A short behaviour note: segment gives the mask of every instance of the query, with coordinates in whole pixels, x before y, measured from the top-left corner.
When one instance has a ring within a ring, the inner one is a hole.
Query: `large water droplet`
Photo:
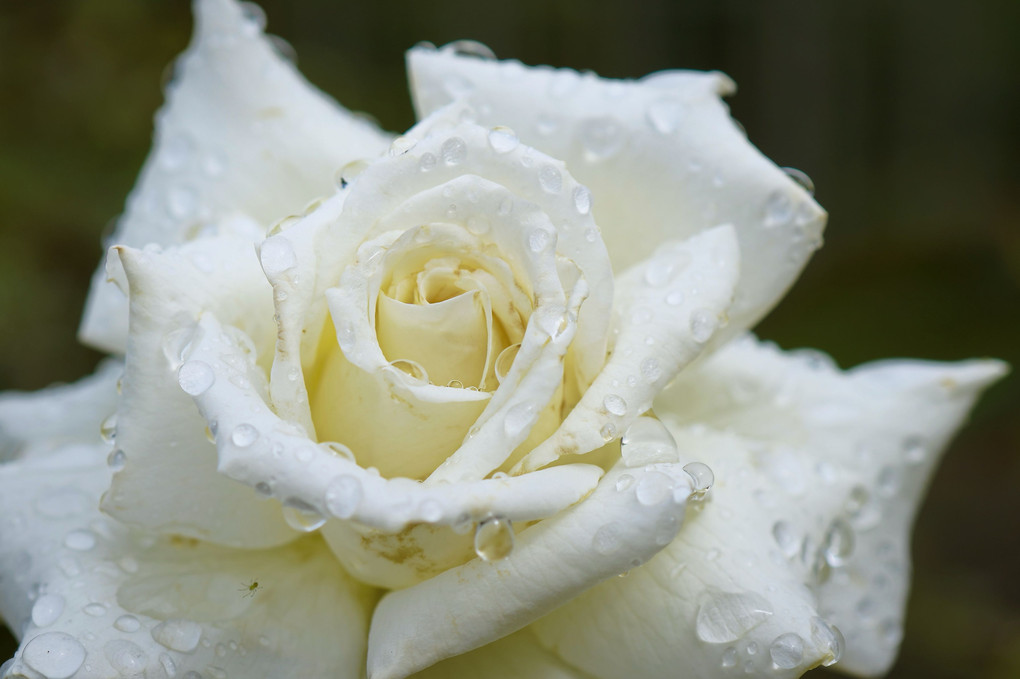
[[[592,538],[592,546],[596,553],[603,555],[609,555],[614,553],[620,549],[623,540],[624,530],[620,524],[612,522],[602,526],[596,530]]]
[[[460,56],[474,57],[486,60],[495,60],[496,56],[492,49],[480,42],[472,40],[463,39],[449,43],[443,47],[444,50],[448,49]]]
[[[691,462],[683,467],[684,471],[692,478],[692,490],[691,500],[701,500],[708,494],[714,483],[714,474],[709,466],[700,462]]]
[[[494,363],[494,372],[498,383],[502,383],[511,369],[514,361],[521,347],[519,342],[504,348],[497,357]]]
[[[717,317],[709,309],[701,308],[693,311],[690,317],[690,329],[692,338],[699,343],[703,343],[710,339],[717,327],[718,323]]]
[[[465,159],[467,152],[467,146],[463,139],[456,137],[451,137],[442,144],[440,151],[440,155],[444,163],[448,166],[453,166],[459,164]]]
[[[821,617],[812,617],[811,624],[812,639],[817,646],[829,650],[826,656],[822,661],[822,666],[831,666],[838,662],[842,657],[845,647],[845,640],[840,630]]]
[[[264,272],[270,276],[277,276],[295,267],[297,263],[297,257],[288,238],[279,236],[274,236],[262,242],[259,251],[260,259]]]
[[[362,485],[358,479],[349,475],[341,475],[330,482],[326,489],[324,498],[327,510],[336,518],[346,519],[353,516],[361,502],[363,495]]]
[[[488,141],[492,149],[498,153],[509,153],[518,147],[520,143],[519,137],[511,128],[498,126],[491,129],[488,134]]]
[[[504,418],[504,432],[508,438],[515,439],[532,426],[537,418],[538,410],[534,404],[529,402],[521,402],[509,408]]]
[[[31,614],[32,622],[38,627],[46,627],[52,624],[59,618],[63,611],[65,606],[65,601],[62,596],[55,594],[45,594],[38,598],[32,608]]]
[[[474,541],[474,549],[476,554],[485,561],[489,562],[502,560],[511,554],[514,544],[514,530],[510,520],[498,517],[490,517],[480,522],[475,530]]]
[[[312,505],[298,498],[288,498],[283,503],[283,516],[288,525],[301,532],[312,532],[323,526],[327,519]]]
[[[589,189],[584,186],[576,186],[572,194],[575,208],[580,215],[587,215],[591,212],[592,204],[592,195]]]
[[[607,394],[603,400],[603,408],[610,414],[616,416],[624,416],[627,412],[627,403],[623,398],[616,394]]]
[[[148,660],[147,654],[136,644],[130,641],[122,639],[115,639],[106,643],[104,647],[104,654],[112,667],[120,676],[134,678],[144,676]]]
[[[392,141],[388,153],[390,157],[396,157],[405,154],[416,146],[417,142],[415,139],[405,136],[399,136]]]
[[[773,663],[777,668],[784,669],[791,669],[797,666],[803,660],[803,641],[800,636],[794,633],[786,633],[776,638],[770,647],[769,652]]]
[[[560,192],[562,188],[562,174],[557,168],[551,165],[545,165],[539,171],[538,176],[539,184],[544,191],[548,193],[555,194]]]
[[[646,357],[640,364],[640,370],[644,378],[649,382],[654,382],[658,380],[662,377],[662,372],[658,358],[652,357]]]
[[[231,434],[231,442],[239,448],[245,448],[250,446],[255,443],[259,436],[259,431],[253,426],[246,423],[242,423],[235,428]]]
[[[337,171],[335,178],[335,182],[338,188],[343,189],[355,181],[358,176],[368,167],[368,163],[364,160],[359,160],[350,161]]]
[[[621,442],[621,452],[625,465],[632,468],[658,463],[674,463],[678,461],[679,457],[677,446],[672,436],[666,428],[657,418],[645,416],[636,419],[624,433]]]
[[[178,383],[184,392],[192,396],[199,396],[212,387],[215,381],[215,374],[212,368],[204,361],[193,360],[182,364],[178,372]]]
[[[26,645],[22,654],[22,659],[27,666],[43,675],[48,679],[66,679],[75,674],[85,661],[86,651],[83,645],[72,636],[63,632],[48,632],[35,637]]]
[[[426,369],[420,364],[415,361],[408,359],[397,359],[388,364],[391,369],[396,369],[398,375],[407,383],[414,386],[420,386],[429,384],[429,378]]]
[[[638,502],[645,506],[653,506],[661,504],[671,497],[674,485],[673,479],[664,473],[656,471],[649,471],[642,474],[635,487],[635,496]]]
[[[698,609],[696,619],[696,634],[700,640],[710,643],[725,643],[735,641],[741,638],[749,631],[773,615],[773,609],[769,601],[759,594],[752,592],[731,593],[713,590],[704,594]]]
[[[192,651],[198,646],[202,632],[201,627],[196,623],[188,620],[176,619],[169,619],[152,628],[151,635],[154,640],[161,645],[172,650],[188,653]]]
[[[733,647],[727,647],[723,652],[721,660],[721,664],[723,668],[731,668],[735,666],[737,661],[737,650]]]

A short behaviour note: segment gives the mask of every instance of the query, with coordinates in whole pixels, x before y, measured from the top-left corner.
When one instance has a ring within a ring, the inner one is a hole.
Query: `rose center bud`
[[[399,232],[390,232],[363,246],[358,261],[345,271],[341,291],[360,290],[348,304],[331,304],[332,321],[319,344],[314,381],[310,381],[311,411],[318,439],[346,444],[362,467],[375,467],[384,476],[424,479],[461,446],[507,373],[523,338],[535,304],[532,292],[518,280],[518,272],[497,251],[459,224],[432,223]],[[523,448],[550,434],[559,423],[559,403],[535,404],[538,423]]]

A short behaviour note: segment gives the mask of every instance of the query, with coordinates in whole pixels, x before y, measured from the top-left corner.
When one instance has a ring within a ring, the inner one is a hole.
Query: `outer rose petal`
[[[484,679],[584,679],[586,675],[564,663],[559,657],[540,646],[527,628],[519,632],[468,653],[451,658],[413,675],[413,679],[463,679],[467,677],[478,677]]]
[[[777,676],[797,676],[815,663],[836,659],[841,644],[828,623],[844,632],[846,646],[839,666],[854,673],[881,674],[894,659],[907,585],[907,531],[938,452],[965,417],[980,390],[1003,373],[1003,365],[992,360],[946,364],[911,362],[876,364],[841,373],[812,354],[808,358],[780,352],[745,337],[687,371],[656,401],[656,411],[671,427],[683,456],[694,456],[710,465],[717,476],[710,503],[689,518],[675,543],[624,580],[608,582],[559,609],[534,625],[540,638],[570,662],[601,677],[634,677],[634,667],[643,667],[640,677],[671,677],[680,662],[696,676],[725,676],[746,670],[765,672],[778,656],[785,668]]]
[[[733,92],[734,84],[723,74],[674,71],[651,75],[639,81],[612,81],[566,69],[531,68],[514,61],[500,62],[458,55],[451,49],[414,48],[407,55],[414,105],[422,118],[455,99],[466,99],[477,109],[480,124],[511,126],[525,143],[564,161],[572,174],[592,191],[584,197],[600,226],[616,271],[644,259],[665,240],[681,239],[718,224],[729,223],[736,227],[744,260],[738,294],[730,313],[729,336],[753,325],[779,300],[818,245],[826,214],[808,194],[752,146],[734,124],[719,96]]]
[[[309,84],[290,63],[280,57],[263,34],[257,17],[234,0],[195,0],[195,31],[192,44],[175,65],[176,77],[167,89],[167,104],[157,116],[155,142],[111,242],[137,247],[152,243],[171,245],[190,240],[207,225],[240,212],[266,226],[298,209],[314,198],[332,192],[336,169],[356,159],[373,157],[386,148],[389,136],[352,115]],[[111,352],[124,352],[127,331],[127,300],[114,286],[109,285],[103,265],[94,276],[80,333],[84,342]]]
[[[72,442],[97,443],[99,439],[98,424],[115,411],[119,397],[115,386],[123,372],[123,364],[115,359],[102,362],[94,374],[69,385],[56,385],[33,393],[7,392],[0,394],[0,462],[17,457],[26,457],[46,452],[60,445]]]
[[[224,319],[244,327],[251,337],[249,351],[268,359],[274,338],[271,294],[249,241],[240,236],[204,239],[160,253],[118,248],[131,288],[131,326],[122,401],[118,414],[116,445],[126,454],[125,466],[115,477],[102,509],[126,523],[234,546],[263,547],[279,544],[297,536],[282,520],[278,506],[263,502],[249,489],[217,474],[215,448],[205,435],[206,424],[178,380],[182,352],[191,341],[197,319],[204,309],[217,311]],[[181,502],[181,492],[187,492],[187,502]]]
[[[372,590],[347,578],[320,541],[310,539],[272,550],[244,551],[221,548],[185,539],[161,540],[128,529],[98,512],[98,495],[108,482],[105,447],[67,446],[47,458],[22,461],[0,467],[0,589],[0,612],[23,642],[16,656],[0,670],[4,677],[36,679],[40,676],[85,678],[186,676],[195,671],[209,677],[332,676],[357,679],[363,666],[367,621],[376,596]]]

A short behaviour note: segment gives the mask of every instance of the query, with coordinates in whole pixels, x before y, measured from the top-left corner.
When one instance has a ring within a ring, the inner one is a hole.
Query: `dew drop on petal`
[[[192,652],[198,645],[203,631],[197,623],[188,620],[176,619],[169,619],[155,626],[151,632],[152,638],[161,645],[172,650],[187,653]]]
[[[312,505],[298,498],[289,498],[284,501],[282,510],[285,521],[290,527],[302,532],[312,532],[323,526],[326,522],[326,518]]]
[[[126,455],[123,450],[118,449],[114,449],[107,455],[107,464],[111,470],[116,471],[123,469],[126,463]]]
[[[355,328],[352,322],[348,320],[342,320],[337,327],[337,336],[340,349],[345,353],[349,353],[356,343],[356,333]]]
[[[557,168],[551,165],[546,165],[539,170],[538,177],[541,188],[548,193],[555,194],[560,192],[562,188],[562,174]]]
[[[793,213],[793,208],[791,200],[785,192],[781,191],[775,191],[767,197],[764,209],[764,224],[767,228],[788,223],[792,219]]]
[[[112,667],[123,677],[135,677],[144,676],[149,657],[136,643],[123,639],[115,639],[106,643],[103,648],[104,654]]]
[[[667,293],[665,300],[668,305],[673,306],[677,306],[683,303],[685,297],[682,291],[676,290]]]
[[[452,166],[457,165],[465,159],[467,152],[467,146],[463,139],[456,137],[451,137],[442,144],[440,151],[440,155],[444,163],[448,166]]]
[[[648,109],[647,114],[647,118],[649,122],[656,131],[662,134],[670,134],[676,131],[685,112],[683,105],[676,101],[665,100],[651,104]]]
[[[792,526],[788,521],[780,520],[773,525],[772,532],[774,538],[779,548],[783,555],[789,558],[796,554],[799,547],[799,542]]]
[[[910,436],[903,441],[902,448],[904,459],[911,464],[918,464],[924,460],[927,454],[926,446],[924,439],[918,436]]]
[[[814,617],[811,621],[812,639],[817,646],[828,649],[828,653],[822,661],[822,666],[831,666],[838,662],[841,658],[845,649],[845,640],[840,630],[821,617]]]
[[[635,487],[635,497],[640,504],[646,506],[653,506],[661,504],[671,497],[674,484],[671,477],[661,472],[655,471],[644,472]]]
[[[538,410],[534,404],[527,402],[521,402],[509,408],[504,417],[504,432],[508,438],[514,439],[521,435],[524,431],[532,426],[537,418]]]
[[[417,142],[413,138],[405,136],[399,136],[392,141],[388,153],[389,156],[394,157],[402,155],[413,149]]]
[[[120,631],[130,633],[137,631],[141,626],[140,621],[133,615],[126,614],[118,617],[113,624],[114,628]]]
[[[107,605],[96,602],[85,605],[82,609],[84,613],[93,617],[102,617],[107,611]]]
[[[617,153],[621,148],[624,142],[622,125],[612,118],[606,117],[588,119],[579,125],[579,133],[581,144],[584,150],[585,159],[590,162],[596,162],[607,159]]]
[[[600,434],[605,441],[610,441],[614,439],[617,434],[617,430],[615,425],[611,423],[607,423],[602,426],[600,430]]]
[[[82,665],[86,657],[86,651],[83,645],[72,636],[63,632],[48,632],[32,638],[26,645],[22,654],[22,659],[27,666],[43,675],[48,679],[66,679],[75,674]]]
[[[649,382],[655,382],[662,377],[662,371],[658,359],[654,357],[648,357],[643,359],[639,366],[642,376]]]
[[[437,159],[435,155],[429,152],[422,154],[419,160],[419,169],[423,172],[431,172],[437,166]]]
[[[623,529],[618,523],[612,522],[602,526],[596,530],[592,538],[592,546],[595,552],[601,555],[609,555],[619,550],[622,544],[623,534]]]
[[[67,548],[77,551],[88,551],[92,549],[96,546],[96,537],[91,531],[84,529],[70,531],[65,537],[64,544]]]
[[[466,39],[462,39],[449,43],[444,46],[444,50],[448,49],[458,56],[464,56],[473,57],[486,60],[495,60],[496,56],[492,49],[480,42]]]
[[[723,668],[731,668],[735,666],[737,661],[737,652],[735,648],[731,647],[727,647],[723,652],[721,660],[721,664]]]
[[[690,462],[682,468],[690,477],[692,481],[692,499],[701,499],[710,491],[714,483],[714,474],[708,465],[700,462]]]
[[[297,257],[290,242],[287,237],[274,236],[265,240],[261,245],[259,251],[260,260],[265,273],[270,276],[276,276],[292,269],[297,265]]]
[[[790,167],[781,168],[785,174],[808,193],[808,194],[813,196],[815,191],[815,187],[814,183],[806,173],[798,169]]]
[[[355,456],[349,447],[339,442],[327,441],[321,444],[334,454],[349,461],[355,461]]]
[[[62,596],[55,594],[44,594],[37,599],[32,608],[31,613],[32,622],[38,627],[46,627],[54,623],[60,616],[64,610],[65,605],[65,601]]]
[[[836,518],[830,525],[823,539],[822,548],[825,560],[830,566],[837,567],[843,565],[854,549],[854,535],[853,530],[847,522],[840,518]]]
[[[621,454],[626,466],[632,468],[658,463],[676,463],[679,458],[678,448],[672,436],[661,421],[653,417],[646,416],[637,418],[627,429],[624,433],[621,440]]]
[[[199,396],[212,387],[215,381],[215,374],[212,368],[204,361],[192,360],[182,364],[178,372],[178,383],[184,392],[192,396]]]
[[[493,150],[499,153],[509,153],[518,147],[520,143],[519,137],[511,128],[498,126],[491,129],[488,134],[488,141]]]
[[[714,590],[706,592],[703,596],[696,615],[696,633],[699,639],[708,643],[726,643],[738,640],[773,615],[774,611],[769,601],[759,594],[752,592],[731,593]]]
[[[786,633],[776,638],[770,647],[769,652],[773,663],[777,668],[784,669],[791,669],[797,666],[803,660],[803,641],[800,636],[794,633]]]
[[[548,230],[537,228],[531,231],[528,236],[528,245],[530,250],[536,254],[545,251],[554,240],[554,236]]]
[[[326,508],[334,517],[345,519],[353,516],[361,502],[363,495],[363,489],[359,480],[353,476],[347,475],[340,475],[329,483],[325,491],[324,497]]]
[[[419,512],[422,520],[428,523],[436,523],[442,518],[444,513],[442,504],[438,500],[432,499],[427,499],[422,501],[419,507]]]
[[[718,323],[717,317],[707,309],[702,308],[692,311],[690,319],[690,329],[692,338],[699,343],[704,343],[713,335],[717,327]]]
[[[574,190],[572,194],[575,208],[580,215],[586,215],[590,214],[592,206],[592,196],[591,192],[587,187],[578,185]]]
[[[514,529],[510,520],[499,517],[490,517],[480,522],[476,528],[474,538],[474,550],[478,557],[487,562],[499,561],[509,556],[513,549],[514,543]]]
[[[494,364],[494,372],[497,380],[500,384],[504,380],[511,370],[513,363],[521,347],[521,343],[518,342],[507,347],[498,355]]]
[[[100,426],[100,436],[103,442],[108,443],[113,443],[116,435],[117,427],[117,414],[113,413],[102,422]]]
[[[616,394],[607,394],[603,400],[603,408],[610,414],[616,416],[624,416],[627,412],[627,403],[622,397]]]

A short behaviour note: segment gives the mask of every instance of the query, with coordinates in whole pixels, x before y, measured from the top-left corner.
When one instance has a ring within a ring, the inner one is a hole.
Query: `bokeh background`
[[[818,347],[828,352],[843,366],[900,355],[944,360],[996,355],[1020,366],[1020,3],[1015,0],[958,2],[951,0],[772,0],[650,0],[520,0],[490,5],[469,1],[337,3],[333,0],[265,1],[270,30],[290,41],[308,78],[351,109],[369,111],[388,129],[401,132],[414,122],[403,68],[403,51],[422,39],[438,44],[469,37],[487,43],[501,57],[595,71],[607,77],[635,77],[666,68],[719,69],[736,79],[740,91],[729,103],[754,143],[780,165],[801,168],[815,179],[818,201],[831,212],[825,245],[782,305],[757,330],[786,347]],[[160,83],[165,67],[189,40],[191,22],[188,2],[51,0],[0,4],[0,389],[32,389],[84,375],[100,358],[73,339],[90,275],[100,257],[99,234],[120,209],[149,147],[152,115],[162,102]],[[1020,675],[1020,381],[1014,376],[991,390],[946,456],[918,521],[914,538],[915,578],[902,652],[891,678],[1012,679]],[[0,629],[0,660],[13,653],[14,641]]]

